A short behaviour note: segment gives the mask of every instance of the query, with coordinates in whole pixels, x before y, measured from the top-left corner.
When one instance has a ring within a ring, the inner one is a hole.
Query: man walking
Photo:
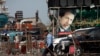
[[[49,30],[45,30],[44,33],[45,38],[46,36],[45,43],[45,49],[42,55],[43,56],[47,56],[48,51],[49,52],[51,56],[54,56],[53,51],[53,37],[54,37],[52,33],[50,32],[47,31]]]

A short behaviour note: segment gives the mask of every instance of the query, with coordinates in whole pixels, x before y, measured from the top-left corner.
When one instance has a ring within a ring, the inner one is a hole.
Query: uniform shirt
[[[47,36],[46,41],[47,47],[49,47],[52,43],[53,45],[53,36],[50,32]]]
[[[70,32],[71,30],[70,26],[68,26],[64,28],[60,28],[59,31],[62,32]]]
[[[71,27],[69,26],[65,27],[66,28],[59,27],[58,32],[70,32],[71,31]]]
[[[64,28],[60,27],[58,30],[58,33],[63,32],[71,32],[71,30],[70,26],[68,26]],[[63,34],[65,35],[60,35],[57,37],[66,37],[68,35]]]

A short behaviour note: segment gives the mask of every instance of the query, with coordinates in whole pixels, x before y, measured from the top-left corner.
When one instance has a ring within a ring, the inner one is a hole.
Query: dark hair
[[[48,30],[44,30],[44,32],[50,32]]]
[[[7,33],[4,35],[7,36]]]
[[[46,30],[43,32],[48,32],[48,33],[53,31],[51,30]]]
[[[72,10],[67,8],[60,8],[59,12],[59,16],[62,17],[64,16],[66,12],[71,12],[72,14]]]

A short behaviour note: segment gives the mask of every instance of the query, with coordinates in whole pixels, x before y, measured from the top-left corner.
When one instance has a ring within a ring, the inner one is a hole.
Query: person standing
[[[53,37],[54,37],[52,33],[50,32],[47,31],[49,30],[45,30],[44,33],[45,38],[46,36],[45,41],[45,48],[43,53],[42,56],[47,56],[48,51],[49,52],[51,56],[54,56],[53,51]]]
[[[17,33],[14,40],[15,44],[15,48],[18,49],[19,47],[19,43],[20,39],[19,41],[19,35]]]
[[[58,17],[59,21],[58,33],[63,32],[70,32],[68,33],[72,32],[71,27],[71,25],[75,17],[74,12],[73,14],[72,10],[67,9],[63,8],[61,8],[59,12],[59,19]],[[69,41],[67,41],[68,37],[65,39],[63,39],[60,41],[62,46],[62,50],[65,50],[65,44],[67,43],[69,45],[67,42]],[[66,35],[62,36],[64,37],[68,36]]]

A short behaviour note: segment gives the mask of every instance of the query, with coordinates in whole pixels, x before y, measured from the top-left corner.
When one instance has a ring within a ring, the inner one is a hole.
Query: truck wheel
[[[62,53],[63,53],[61,48],[63,47],[60,45],[56,45],[54,50],[57,55],[62,55]]]

